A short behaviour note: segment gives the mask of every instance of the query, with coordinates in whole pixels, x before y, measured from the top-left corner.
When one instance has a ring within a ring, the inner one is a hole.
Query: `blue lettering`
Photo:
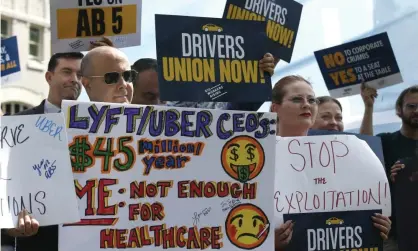
[[[52,137],[55,138],[59,137],[57,138],[61,141],[62,141],[61,137],[61,133],[63,130],[63,126],[59,126],[54,122],[51,120],[50,120],[43,116],[39,116],[38,119],[35,124],[35,127],[39,128],[42,132],[47,133]]]

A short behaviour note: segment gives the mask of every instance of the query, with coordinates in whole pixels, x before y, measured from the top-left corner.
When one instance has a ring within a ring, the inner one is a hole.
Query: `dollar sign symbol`
[[[87,152],[91,149],[90,143],[88,142],[86,137],[78,137],[76,138],[75,138],[72,144],[69,148],[70,152],[71,160],[73,171],[80,172],[85,172],[86,168],[90,167],[93,163],[93,159],[89,156]]]
[[[231,154],[234,156],[230,157],[231,160],[236,161],[239,157],[239,155],[237,153],[237,149],[233,148],[231,151]]]
[[[247,151],[248,155],[247,159],[251,161],[253,161],[253,160],[255,157],[254,152],[253,154],[254,149],[252,148],[248,148]]]
[[[249,166],[247,165],[245,166],[238,166],[237,170],[238,174],[238,178],[240,182],[244,182],[248,181],[250,174]]]

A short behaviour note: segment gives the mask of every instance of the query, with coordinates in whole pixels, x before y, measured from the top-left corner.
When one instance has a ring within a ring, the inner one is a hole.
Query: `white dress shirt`
[[[46,99],[44,105],[44,112],[47,113],[59,113],[61,112],[61,108],[58,107],[51,103]]]

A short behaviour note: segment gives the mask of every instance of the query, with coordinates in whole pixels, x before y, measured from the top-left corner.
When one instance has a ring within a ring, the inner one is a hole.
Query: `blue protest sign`
[[[295,43],[301,17],[303,5],[293,0],[265,0],[261,1],[257,0],[227,0],[223,16],[224,19],[263,21],[265,24],[265,30],[270,42],[266,43],[266,48],[275,56],[289,63],[290,63]]]
[[[331,95],[336,98],[359,94],[361,90],[361,83],[364,82],[369,86],[377,89],[386,87],[403,82],[402,77],[387,33],[385,32],[373,36],[314,52],[317,61],[326,85]]]
[[[18,37],[14,36],[9,38],[1,40],[1,75],[2,79],[7,76],[14,74],[20,73],[20,65],[18,49],[17,38]]]
[[[381,210],[366,210],[362,211],[346,211],[332,212],[312,213],[290,214],[283,214],[284,221],[290,220],[295,221],[293,231],[292,239],[285,251],[299,251],[303,250],[310,251],[335,250],[364,250],[375,251],[383,249],[383,240],[380,236],[379,230],[373,226],[372,216],[376,213],[381,213]]]
[[[384,163],[384,158],[382,145],[381,138],[379,137],[367,135],[353,133],[322,130],[309,130],[308,135],[308,136],[321,135],[326,135],[343,134],[354,135],[360,139],[364,140],[380,160],[384,167],[385,161]]]
[[[260,102],[271,100],[271,80],[269,74],[260,70],[259,62],[267,51],[263,45],[267,40],[262,22],[251,22],[210,18],[164,15],[155,15],[156,37],[159,83],[161,99],[166,101],[229,102]]]

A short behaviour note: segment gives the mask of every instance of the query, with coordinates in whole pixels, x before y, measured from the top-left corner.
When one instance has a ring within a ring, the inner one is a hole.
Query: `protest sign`
[[[330,212],[315,213],[285,214],[284,221],[291,220],[295,222],[293,230],[292,240],[286,248],[286,251],[302,251],[300,250],[313,251],[333,250],[356,251],[360,250],[375,251],[383,250],[383,240],[378,229],[373,226],[372,216],[376,213],[381,213],[381,210],[366,210],[362,211],[352,211]]]
[[[380,160],[384,167],[385,164],[382,145],[382,142],[380,137],[361,134],[344,132],[325,130],[312,130],[312,129],[308,131],[308,136],[319,135],[339,135],[343,134],[348,135],[354,135],[358,138],[365,141],[372,150]]]
[[[276,177],[274,201],[276,211],[277,223],[279,224],[283,222],[282,214],[345,211],[370,210],[383,210],[383,215],[391,216],[391,199],[389,186],[385,171],[382,164],[367,144],[353,135],[328,135],[326,136],[315,136],[288,138],[277,137],[276,152],[284,153],[276,156]]]
[[[156,15],[156,40],[160,93],[162,100],[173,101],[193,101],[200,102],[205,101],[224,102],[263,102],[271,99],[271,80],[269,74],[259,69],[259,62],[267,51],[262,45],[266,40],[263,24],[259,22],[250,23],[242,21],[211,18],[176,16],[166,15]]]
[[[17,226],[19,213],[25,208],[39,222],[41,226],[75,222],[79,221],[78,206],[74,190],[73,176],[70,167],[70,161],[68,157],[67,137],[62,114],[7,116],[1,117],[0,181],[0,228],[13,228]]]
[[[17,38],[18,37],[14,36],[1,40],[1,84],[9,83],[17,80],[20,76],[20,70],[21,72],[20,64],[18,48]]]
[[[289,63],[290,63],[297,36],[303,5],[293,0],[227,0],[223,16],[224,19],[263,21],[264,23],[266,34],[270,43],[266,43],[265,48],[275,56]],[[244,28],[247,24],[243,24]]]
[[[83,219],[78,223],[64,226],[59,229],[60,251],[84,249],[88,250],[142,248],[146,250],[165,249],[214,249],[237,250],[259,248],[269,250],[273,249],[274,232],[270,223],[274,216],[274,209],[270,206],[274,188],[274,167],[275,117],[272,113],[260,116],[256,113],[235,112],[150,106],[64,101],[63,106],[68,124],[69,146],[80,213]]]
[[[133,46],[139,46],[141,43],[141,22],[142,0],[80,0],[76,1],[60,0],[55,0],[50,2],[51,28],[51,44],[53,53],[64,52],[79,52],[88,50],[91,42],[98,40],[102,37],[108,37],[113,43],[115,47],[119,48]]]
[[[337,46],[314,52],[315,57],[317,61],[326,85],[331,95],[336,98],[360,94],[361,90],[361,83],[364,82],[369,86],[378,89],[401,83],[403,80],[393,51],[387,33],[385,32],[369,37]]]
[[[395,181],[393,185],[394,199],[394,208],[396,219],[396,228],[392,230],[397,232],[399,249],[402,250],[409,251],[418,250],[418,231],[417,227],[418,223],[418,202],[416,199],[418,195],[418,156],[400,159],[400,163],[404,164],[406,167],[399,171],[395,177]]]

